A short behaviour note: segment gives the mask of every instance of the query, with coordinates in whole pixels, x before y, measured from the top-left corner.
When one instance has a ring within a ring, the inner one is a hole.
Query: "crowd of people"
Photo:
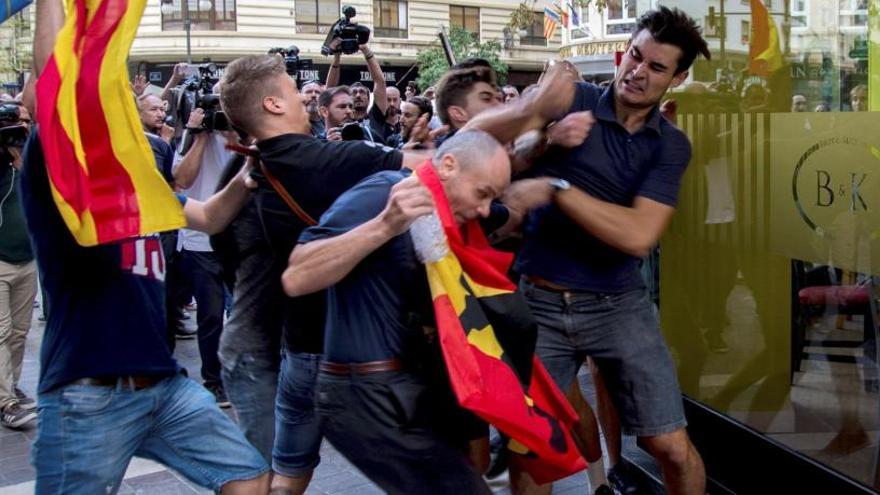
[[[439,350],[428,282],[408,231],[414,221],[435,211],[432,196],[413,171],[428,166],[439,182],[460,227],[476,221],[499,247],[517,253],[512,274],[538,326],[535,352],[580,416],[573,432],[587,467],[592,494],[639,493],[640,487],[620,458],[620,435],[634,435],[659,462],[668,493],[704,493],[703,462],[688,437],[676,373],[639,271],[640,260],[656,243],[674,214],[679,183],[691,156],[688,138],[661,114],[660,102],[668,90],[683,83],[696,56],[710,54],[695,22],[679,10],[662,7],[640,17],[614,80],[604,88],[584,82],[569,62],[549,63],[539,82],[523,89],[501,85],[489,62],[471,58],[454,66],[430,89],[387,87],[378,61],[367,43],[359,48],[374,84],[340,84],[340,57],[335,55],[326,81],[296,81],[278,55],[250,55],[231,61],[214,90],[230,129],[207,126],[205,109],[193,108],[183,126],[166,117],[188,69],[179,63],[163,91],[152,93],[141,76],[132,85],[139,116],[160,171],[182,204],[188,228],[94,247],[77,245],[54,205],[38,129],[28,124],[34,101],[27,91],[3,125],[25,127],[29,139],[5,142],[0,251],[0,406],[5,427],[19,428],[37,418],[37,435],[33,448],[37,493],[116,493],[132,455],[167,464],[197,484],[227,493],[302,494],[308,488],[324,438],[379,487],[390,493],[491,493],[483,475],[490,465],[489,425],[456,403]],[[17,387],[39,271],[48,307],[36,404]],[[193,338],[183,326],[181,308],[195,297],[202,384],[185,376],[173,356],[176,338]],[[57,2],[38,2],[34,73],[45,64],[64,14]],[[550,493],[550,485],[536,485],[518,454],[506,452],[514,494]],[[599,394],[597,415],[582,397],[575,375],[584,364],[592,370]],[[611,466],[605,465],[598,433],[601,422]],[[220,410],[232,405],[238,423]]]

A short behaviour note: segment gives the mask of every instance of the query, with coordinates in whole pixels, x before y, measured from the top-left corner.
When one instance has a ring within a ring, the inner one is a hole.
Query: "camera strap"
[[[260,167],[262,172],[269,182],[272,187],[296,216],[308,226],[313,226],[318,224],[295,200],[273,174],[269,170],[261,160]]]

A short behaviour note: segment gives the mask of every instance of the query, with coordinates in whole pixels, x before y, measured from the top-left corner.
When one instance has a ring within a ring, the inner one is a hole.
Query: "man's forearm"
[[[625,253],[638,257],[644,257],[657,242],[668,224],[675,209],[643,198],[637,197],[635,207],[627,207],[603,201],[575,188],[556,194],[555,200],[560,210],[586,231],[603,242]],[[642,211],[637,208],[647,203],[653,203]]]
[[[337,86],[339,82],[340,76],[341,55],[338,53],[334,55],[334,58],[329,70],[325,85],[328,88]]]
[[[384,79],[384,74],[374,53],[369,48],[363,47],[363,51],[368,69],[374,82],[373,91],[373,105],[374,103],[384,116],[387,112],[388,104],[387,98],[386,83]]]
[[[282,276],[282,283],[287,296],[295,297],[325,289],[339,282],[367,256],[380,247],[394,236],[379,216],[344,234],[331,238],[314,241],[296,246],[290,256],[288,266]]]
[[[513,142],[517,137],[526,132],[542,128],[547,124],[547,120],[541,117],[534,112],[529,101],[520,98],[513,103],[481,112],[464,126],[463,130],[472,129],[477,129],[487,132],[503,144]]]
[[[64,23],[64,12],[61,0],[37,0],[36,5],[36,24],[34,38],[34,47],[33,51],[35,75],[39,75],[42,71],[49,59],[54,49],[55,39],[57,34],[61,29]]]
[[[210,137],[207,133],[203,132],[196,135],[194,144],[181,161],[172,173],[176,184],[184,189],[188,189],[192,185],[199,173],[207,141]]]
[[[223,230],[238,214],[250,197],[250,190],[244,185],[243,181],[233,180],[220,191],[211,196],[207,201],[203,202],[188,200],[184,208],[188,227],[197,230],[210,234],[214,234]]]

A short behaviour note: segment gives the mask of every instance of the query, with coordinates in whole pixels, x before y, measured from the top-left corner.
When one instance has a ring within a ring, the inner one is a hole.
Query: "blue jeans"
[[[173,375],[148,388],[134,391],[124,384],[113,386],[66,385],[38,396],[38,430],[32,453],[32,460],[37,472],[35,493],[72,495],[83,494],[116,493],[132,456],[148,458],[169,466],[200,486],[217,490],[230,481],[253,479],[266,472],[268,467],[257,451],[250,445],[236,426],[218,407],[212,394],[195,382],[180,375]]]
[[[272,456],[273,460],[272,467],[276,473],[289,477],[302,477],[312,471],[320,462],[319,450],[323,435],[319,420],[315,412],[315,388],[321,354],[295,353],[285,349],[282,354],[282,361],[275,406],[275,429],[276,433]]]
[[[219,341],[223,326],[224,302],[224,289],[222,279],[222,266],[216,254],[212,252],[202,252],[182,250],[180,254],[181,269],[193,291],[197,306],[198,343],[201,362],[201,376],[206,386],[213,385],[219,385],[221,380],[220,375],[221,366],[218,356]]]
[[[549,373],[563,391],[567,390],[587,355],[595,361],[607,385],[610,396],[620,415],[623,434],[639,436],[653,436],[672,432],[686,427],[681,393],[672,359],[660,330],[655,308],[644,288],[622,293],[601,293],[586,291],[557,292],[538,287],[524,280],[520,285],[538,325],[536,352]]]
[[[275,412],[274,407],[279,371],[279,360],[277,356],[265,356],[255,353],[243,353],[236,356],[231,363],[224,363],[221,373],[225,390],[237,414],[239,426],[247,439],[261,454],[267,462],[271,462],[275,431]]]

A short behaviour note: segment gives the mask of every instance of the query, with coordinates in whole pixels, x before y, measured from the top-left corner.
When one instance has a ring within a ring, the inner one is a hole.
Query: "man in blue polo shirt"
[[[690,158],[691,148],[686,136],[660,115],[658,104],[667,90],[683,82],[696,55],[711,56],[694,21],[680,10],[661,7],[640,17],[614,82],[605,90],[584,82],[571,86],[572,112],[591,110],[597,120],[585,142],[572,149],[552,148],[535,168],[535,174],[550,177],[543,186],[553,202],[530,213],[525,228],[526,240],[515,268],[523,275],[522,288],[540,325],[536,351],[561,389],[568,390],[586,356],[591,356],[599,367],[620,417],[623,433],[638,436],[661,465],[668,493],[705,493],[705,476],[702,460],[687,436],[682,401],[673,364],[639,273],[639,261],[659,239],[674,213],[680,180]]]

